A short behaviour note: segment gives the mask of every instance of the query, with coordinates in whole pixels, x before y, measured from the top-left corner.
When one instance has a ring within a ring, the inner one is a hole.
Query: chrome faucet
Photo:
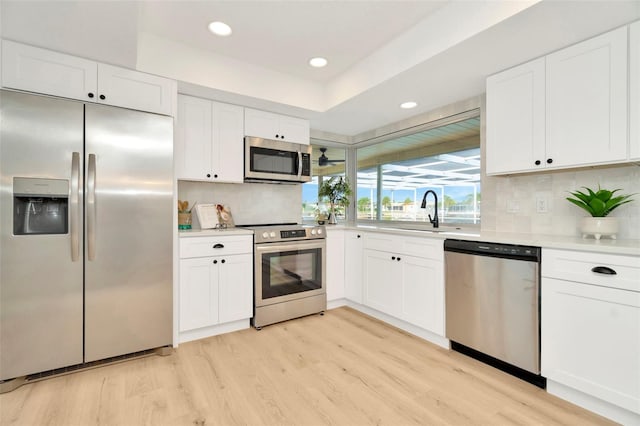
[[[430,214],[428,215],[430,223],[433,224],[434,229],[439,227],[438,210],[438,198],[436,193],[432,190],[427,190],[429,191],[426,191],[423,197],[421,205],[421,208],[426,208],[426,202],[427,196],[429,193],[433,194],[435,201],[435,206],[434,217],[432,218]]]

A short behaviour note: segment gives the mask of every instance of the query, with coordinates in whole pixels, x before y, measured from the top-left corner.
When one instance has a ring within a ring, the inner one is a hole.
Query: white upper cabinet
[[[132,70],[99,63],[85,59],[10,41],[2,40],[2,87],[39,93],[91,102],[95,102],[161,114],[170,115],[177,90],[176,81]]]
[[[310,144],[310,128],[308,120],[257,110],[245,108],[245,127],[244,135],[297,143],[306,144]]]
[[[547,77],[546,89],[547,119],[547,160],[555,167],[596,164],[623,161],[627,158],[627,121],[628,117],[627,102],[628,87],[627,82],[627,28],[623,27],[546,56]]]
[[[171,115],[172,109],[172,104],[177,92],[177,85],[175,81],[149,74],[104,64],[98,64],[98,91],[97,102],[115,106],[167,115]]]
[[[630,144],[630,160],[636,161],[640,160],[640,20],[630,25],[630,46],[629,67],[630,73],[629,77],[630,89],[630,100],[629,104],[630,108],[629,120],[630,128],[630,136],[629,140]]]
[[[545,150],[545,58],[540,58],[487,78],[487,137],[488,143],[486,149],[486,171],[489,175],[493,174],[526,171],[536,167],[544,168]]]
[[[175,160],[175,174],[177,179],[196,180],[237,183],[243,182],[243,108],[235,105],[224,104],[190,96],[179,95],[174,156]]]
[[[487,79],[487,119],[486,166],[487,174],[503,174],[624,162],[628,160],[628,87],[627,26],[617,29],[492,76]]]
[[[97,63],[92,61],[43,49],[3,40],[2,45],[2,87],[89,101],[95,101],[97,94]]]

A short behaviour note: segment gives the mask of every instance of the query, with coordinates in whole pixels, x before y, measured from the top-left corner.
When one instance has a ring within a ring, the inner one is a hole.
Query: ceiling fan
[[[338,160],[332,160],[327,157],[325,153],[326,153],[327,149],[326,147],[319,148],[320,152],[321,150],[321,154],[318,160],[318,166],[327,166],[327,165],[336,163],[345,162],[345,160],[344,159]]]

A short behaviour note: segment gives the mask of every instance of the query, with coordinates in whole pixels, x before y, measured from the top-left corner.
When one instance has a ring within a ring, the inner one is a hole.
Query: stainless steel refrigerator
[[[2,90],[0,98],[0,381],[169,345],[172,341],[172,297],[173,127],[172,118],[143,112]]]

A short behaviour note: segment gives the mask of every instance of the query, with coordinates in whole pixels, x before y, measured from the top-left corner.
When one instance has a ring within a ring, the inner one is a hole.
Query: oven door
[[[301,241],[282,243],[257,244],[255,253],[255,306],[264,306],[302,298],[326,293],[326,275],[325,270],[326,266],[325,253],[326,244],[324,239],[320,240]]]

